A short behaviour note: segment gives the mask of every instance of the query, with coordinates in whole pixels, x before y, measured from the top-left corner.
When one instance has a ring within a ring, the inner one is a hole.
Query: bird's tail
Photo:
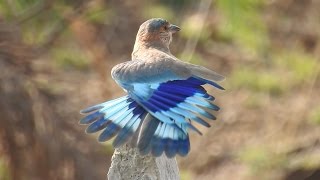
[[[144,120],[139,130],[139,134],[138,139],[136,145],[141,155],[143,155],[151,153],[153,156],[158,157],[165,153],[167,157],[171,158],[178,154],[181,156],[186,156],[190,150],[189,136],[187,132],[187,128],[185,125],[179,127],[175,124],[171,124],[165,123],[160,121],[150,114],[148,114]]]
[[[168,157],[172,157],[179,153],[182,156],[187,155],[190,149],[189,139],[185,126],[178,127],[177,125],[164,123],[155,118],[151,115],[141,106],[128,96],[124,96],[117,99],[109,101],[93,106],[87,108],[79,112],[88,115],[79,121],[80,124],[89,125],[86,130],[87,133],[94,133],[100,131],[102,131],[98,138],[99,142],[107,141],[116,136],[113,142],[113,146],[117,148],[130,141],[130,144],[138,148],[140,153],[143,155],[151,153],[154,156],[158,157],[164,152]]]

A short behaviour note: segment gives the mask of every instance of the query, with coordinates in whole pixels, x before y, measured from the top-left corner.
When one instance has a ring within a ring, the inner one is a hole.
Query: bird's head
[[[148,46],[155,46],[161,48],[169,48],[169,44],[171,43],[172,39],[172,35],[180,30],[181,29],[177,26],[169,23],[168,21],[161,18],[154,18],[148,20],[141,25],[137,34],[136,41],[136,43],[144,44]]]

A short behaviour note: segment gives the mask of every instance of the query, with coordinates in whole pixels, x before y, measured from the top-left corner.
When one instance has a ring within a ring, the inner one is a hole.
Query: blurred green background
[[[203,0],[199,1],[185,0],[139,0],[135,1],[113,0],[0,0],[0,180],[25,180],[49,179],[74,180],[105,179],[113,150],[110,143],[98,144],[95,136],[85,135],[83,126],[78,126],[79,110],[90,105],[120,96],[125,93],[111,80],[110,71],[113,66],[130,58],[136,33],[141,23],[152,17],[162,17],[181,27],[182,31],[175,35],[171,47],[172,53],[183,60],[208,67],[226,76],[227,80],[222,83],[227,90],[223,92],[208,88],[217,98],[217,103],[223,109],[217,114],[218,118],[210,129],[202,128],[203,137],[191,133],[191,153],[185,158],[177,157],[183,180],[199,179],[204,180],[265,180],[320,180],[320,80],[319,76],[320,64],[320,0]]]

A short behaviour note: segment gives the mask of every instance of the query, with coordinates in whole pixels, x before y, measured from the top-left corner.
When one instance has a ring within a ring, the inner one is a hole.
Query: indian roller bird
[[[170,158],[178,154],[185,157],[190,151],[189,131],[194,131],[200,134],[202,133],[193,125],[197,123],[206,127],[210,127],[210,124],[204,120],[215,120],[216,118],[209,110],[219,111],[219,107],[213,103],[215,98],[206,91],[203,85],[207,84],[219,89],[224,90],[217,82],[222,81],[224,77],[213,71],[201,66],[182,61],[171,54],[169,47],[172,40],[172,35],[180,30],[178,26],[171,24],[166,20],[160,18],[156,18],[145,21],[140,27],[137,34],[132,54],[132,60],[121,63],[113,67],[111,73],[112,77],[116,82],[128,94],[122,97],[89,107],[80,112],[87,116],[80,120],[80,124],[88,125],[86,132],[91,133],[101,131],[98,140],[103,142],[114,138],[113,147],[117,148],[125,144],[129,144],[138,149],[139,153],[142,155],[150,154],[155,157],[160,157],[163,153]]]

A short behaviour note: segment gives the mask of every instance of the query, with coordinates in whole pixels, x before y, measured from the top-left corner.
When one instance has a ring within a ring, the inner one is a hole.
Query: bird
[[[80,124],[87,125],[86,133],[92,133],[101,132],[98,138],[98,142],[104,142],[114,138],[112,144],[114,148],[118,148],[126,144],[138,149],[139,155],[150,155],[154,157],[158,157],[164,154],[169,158],[175,157],[177,155],[184,157],[190,152],[190,146],[189,133],[192,131],[202,135],[201,131],[195,126],[195,122],[206,127],[210,127],[210,124],[204,119],[211,120],[217,119],[210,111],[218,111],[220,108],[213,103],[215,99],[214,96],[210,95],[203,86],[207,84],[218,89],[223,90],[225,89],[217,83],[225,79],[225,77],[210,69],[183,61],[171,54],[169,46],[172,41],[172,35],[180,31],[180,27],[170,23],[166,20],[161,18],[153,18],[142,23],[138,31],[131,56],[131,60],[115,65],[111,71],[111,76],[115,81],[127,94],[121,97],[95,105],[79,111],[86,116],[79,121]]]

